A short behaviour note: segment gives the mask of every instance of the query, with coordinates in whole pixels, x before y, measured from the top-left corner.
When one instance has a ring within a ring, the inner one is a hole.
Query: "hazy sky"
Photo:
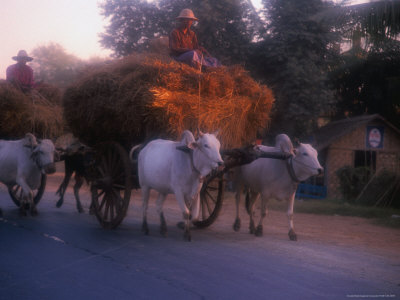
[[[105,50],[100,47],[98,33],[103,32],[103,28],[105,23],[97,6],[98,0],[0,0],[0,28],[2,28],[0,35],[0,78],[5,78],[5,70],[8,65],[15,63],[10,57],[17,55],[18,50],[24,49],[30,54],[32,50],[38,46],[45,45],[51,42],[58,43],[64,47],[67,52],[85,59],[94,56],[108,56],[111,51]]]

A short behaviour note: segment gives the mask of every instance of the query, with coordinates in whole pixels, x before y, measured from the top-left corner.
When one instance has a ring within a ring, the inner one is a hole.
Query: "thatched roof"
[[[363,126],[373,121],[379,120],[383,122],[394,130],[400,135],[400,130],[393,125],[378,114],[373,114],[371,115],[365,115],[353,117],[331,122],[317,130],[314,134],[316,145],[316,149],[320,151],[327,147],[335,141],[341,137],[348,134],[356,129],[361,126]]]

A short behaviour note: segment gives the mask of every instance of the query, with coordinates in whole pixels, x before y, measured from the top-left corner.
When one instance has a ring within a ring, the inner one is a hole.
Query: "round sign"
[[[377,146],[378,148],[381,143],[382,137],[380,131],[376,128],[372,128],[369,133],[368,139],[370,146],[376,148]]]

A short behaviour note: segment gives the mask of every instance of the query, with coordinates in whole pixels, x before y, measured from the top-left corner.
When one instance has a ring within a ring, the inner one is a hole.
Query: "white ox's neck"
[[[195,171],[199,173],[199,178],[202,178],[207,176],[212,170],[212,162],[205,154],[200,148],[197,148],[193,150],[193,165],[195,169]]]

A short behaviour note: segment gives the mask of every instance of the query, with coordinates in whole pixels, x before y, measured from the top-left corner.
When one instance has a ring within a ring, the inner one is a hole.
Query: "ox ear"
[[[290,139],[286,135],[286,137],[280,140],[278,146],[281,150],[281,151],[285,153],[294,154],[294,148],[292,143]]]
[[[218,136],[220,132],[219,133],[219,129],[216,130],[216,131],[212,133],[216,138]]]
[[[25,136],[24,146],[29,147],[32,149],[38,146],[38,144],[36,138],[33,134],[29,133],[28,132]]]
[[[199,137],[202,137],[204,134],[198,127],[197,131],[198,129],[198,133]]]
[[[196,142],[191,142],[187,144],[187,146],[188,148],[193,150],[198,147],[198,143]]]

